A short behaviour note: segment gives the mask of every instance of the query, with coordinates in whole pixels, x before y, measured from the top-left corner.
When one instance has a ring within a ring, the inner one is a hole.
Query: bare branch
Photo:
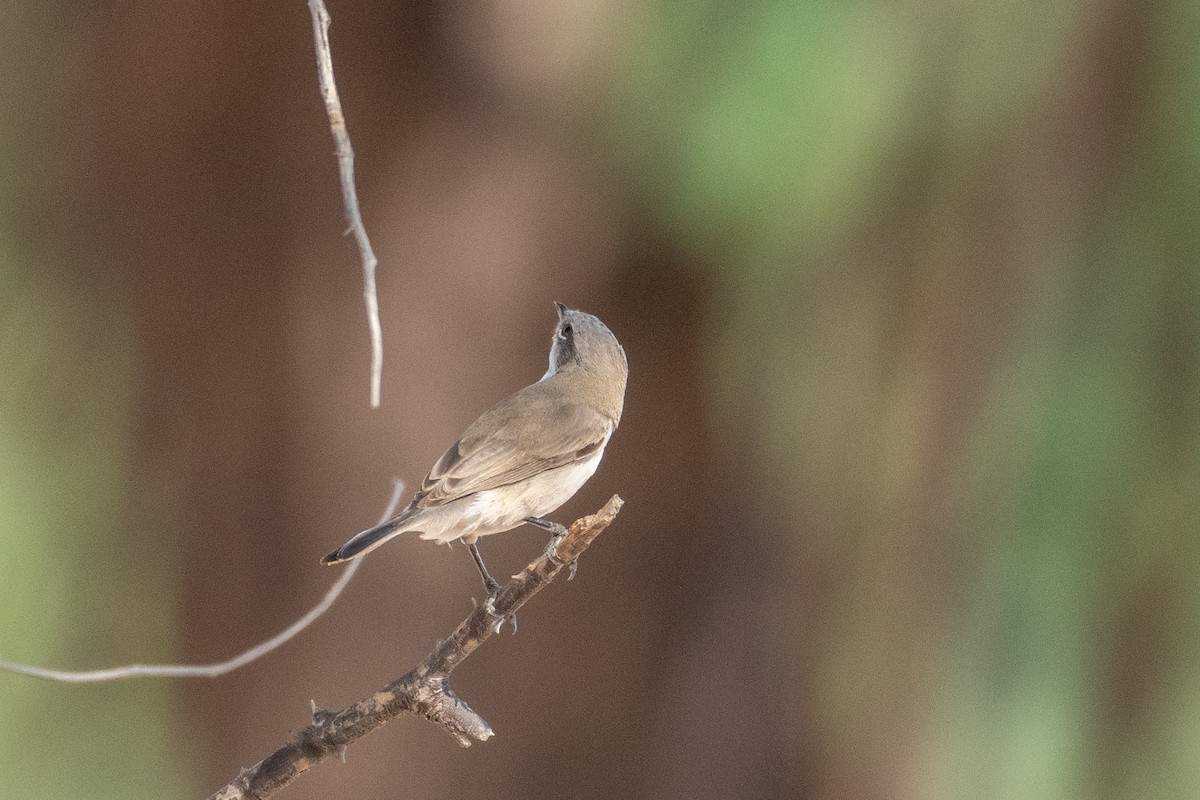
[[[312,723],[294,735],[288,743],[211,796],[208,800],[266,799],[321,760],[341,756],[348,745],[404,712],[421,716],[441,726],[465,747],[473,740],[485,741],[494,734],[486,722],[452,692],[448,675],[528,601],[580,555],[613,520],[624,502],[615,495],[599,512],[575,521],[555,552],[546,552],[503,587],[493,602],[476,608],[447,639],[440,641],[417,666],[376,693],[337,713],[325,711],[313,706]]]
[[[320,89],[336,145],[345,214],[350,232],[354,233],[362,261],[364,277],[364,293],[372,352],[371,377],[371,407],[380,407],[383,345],[375,276],[377,260],[370,243],[361,217],[354,178],[354,156],[334,78],[329,36],[330,16],[322,0],[308,0],[312,20]]]
[[[61,671],[0,660],[0,669],[54,681],[69,683],[90,683],[142,677],[202,677],[211,678],[224,675],[254,661],[279,647],[297,635],[328,610],[353,578],[363,560],[359,558],[348,567],[316,606],[289,627],[275,636],[226,661],[204,665],[167,664],[161,665],[148,665],[136,664],[92,671]],[[391,499],[379,522],[383,522],[392,515],[404,490],[404,482],[396,481]]]

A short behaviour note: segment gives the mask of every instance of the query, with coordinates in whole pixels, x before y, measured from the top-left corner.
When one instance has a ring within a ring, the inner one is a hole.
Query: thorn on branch
[[[312,725],[319,727],[323,726],[329,723],[336,715],[336,713],[320,708],[314,700],[310,700]]]

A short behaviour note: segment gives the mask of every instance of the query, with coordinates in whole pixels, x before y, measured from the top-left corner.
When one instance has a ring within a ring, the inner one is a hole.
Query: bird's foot
[[[560,567],[567,563],[558,556],[558,548],[569,532],[566,526],[543,518],[527,517],[524,521],[549,531],[553,534],[545,549],[545,557],[553,564]],[[575,559],[570,562],[570,568],[568,580],[573,580],[576,574],[579,560]]]
[[[548,543],[545,550],[545,557],[553,564],[560,567],[567,563],[558,554],[558,548],[565,537],[567,532],[565,527],[560,535],[557,531]],[[575,579],[578,568],[578,558],[569,561],[569,566],[568,581]]]
[[[485,587],[488,593],[483,606],[485,611],[493,621],[492,625],[495,633],[499,633],[506,621],[511,624],[513,634],[515,635],[518,628],[516,614],[503,615],[497,612],[495,605],[499,595],[504,586],[492,579],[490,583],[485,581]]]
[[[562,533],[556,533],[552,536],[545,549],[545,558],[556,566],[561,566],[565,563],[558,555],[558,547],[564,539],[566,534],[565,528]]]

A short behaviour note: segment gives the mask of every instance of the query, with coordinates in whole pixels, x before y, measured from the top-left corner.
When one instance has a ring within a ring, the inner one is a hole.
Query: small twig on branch
[[[532,597],[555,578],[564,567],[572,563],[613,520],[624,502],[615,495],[599,512],[573,522],[567,536],[557,545],[557,558],[545,552],[500,590],[493,604],[478,606],[447,639],[440,641],[417,666],[376,693],[339,712],[323,711],[313,704],[312,723],[292,737],[290,742],[250,769],[244,770],[234,781],[211,796],[208,800],[266,799],[321,760],[342,754],[348,745],[404,712],[421,716],[444,727],[462,746],[470,746],[472,739],[485,741],[494,734],[488,724],[453,693],[449,685],[449,674],[496,631],[505,619],[512,616]]]
[[[363,223],[359,207],[354,176],[354,155],[335,83],[329,37],[330,16],[322,0],[309,0],[317,59],[320,90],[325,105],[336,147],[345,213],[350,232],[354,233],[362,262],[364,278],[364,292],[372,352],[371,371],[371,407],[380,407],[383,345],[375,275],[377,261]]]
[[[153,665],[135,664],[112,668],[86,671],[71,671],[57,670],[0,660],[0,670],[8,671],[65,683],[84,683],[101,682],[139,677],[219,677],[248,664],[276,649],[297,635],[328,610],[350,582],[364,559],[357,559],[337,580],[318,604],[306,614],[282,632],[226,661],[204,665],[170,664]],[[391,498],[379,521],[382,522],[391,517],[403,493],[404,483],[396,480]]]

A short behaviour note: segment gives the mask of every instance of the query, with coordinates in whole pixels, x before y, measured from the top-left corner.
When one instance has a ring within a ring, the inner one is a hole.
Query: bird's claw
[[[565,563],[558,555],[557,551],[559,546],[565,537],[565,531],[561,534],[556,533],[551,538],[546,547],[545,552],[546,559],[557,566],[561,566]]]
[[[488,595],[483,607],[488,616],[495,620],[492,624],[495,633],[499,633],[507,620],[511,625],[514,636],[517,631],[517,619],[515,614],[503,615],[498,613],[495,606],[496,600],[503,586],[493,580],[490,584],[487,585]]]
[[[556,566],[560,567],[567,563],[558,554],[558,548],[566,535],[565,527],[561,535],[557,533],[552,537],[546,547],[545,553],[546,559]],[[569,566],[568,581],[573,580],[577,574],[578,566],[578,557],[569,561]]]

